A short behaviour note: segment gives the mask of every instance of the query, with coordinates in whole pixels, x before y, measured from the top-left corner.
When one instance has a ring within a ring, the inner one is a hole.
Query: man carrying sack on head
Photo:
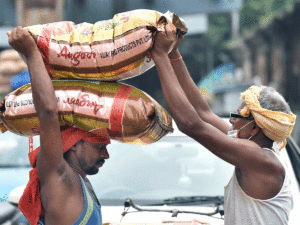
[[[91,185],[85,175],[92,175],[97,173],[99,169],[109,157],[106,147],[110,142],[107,132],[104,128],[102,134],[94,134],[70,127],[62,131],[60,130],[57,103],[52,83],[44,65],[41,55],[32,37],[26,29],[19,27],[8,33],[9,39],[9,44],[17,51],[25,56],[30,74],[34,104],[40,123],[40,139],[41,147],[29,153],[30,162],[34,169],[30,173],[30,180],[19,203],[19,207],[29,221],[31,225],[42,224],[62,224],[66,225],[71,224],[102,224],[101,211],[101,207],[98,201]]]
[[[236,224],[240,225],[247,224],[269,224],[275,225],[288,224],[289,213],[293,205],[290,182],[285,165],[273,147],[275,141],[279,150],[285,146],[286,138],[290,136],[297,117],[291,112],[290,108],[282,96],[272,88],[266,87],[257,87],[253,86],[241,94],[243,101],[236,113],[231,113],[230,120],[231,126],[212,112],[207,102],[190,76],[177,47],[184,37],[179,37],[177,44],[169,54],[169,50],[172,44],[172,31],[167,24],[165,32],[157,32],[151,54],[156,66],[161,83],[163,94],[170,113],[180,130],[197,141],[218,157],[235,166],[234,174],[225,189],[224,199],[225,219],[225,225]]]

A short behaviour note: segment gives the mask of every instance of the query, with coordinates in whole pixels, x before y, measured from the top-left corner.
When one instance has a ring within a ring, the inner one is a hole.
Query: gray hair
[[[283,112],[289,114],[291,110],[288,104],[280,93],[278,93],[275,89],[271,87],[261,86],[261,91],[259,99],[260,104],[262,108],[267,109],[272,111],[276,111]]]

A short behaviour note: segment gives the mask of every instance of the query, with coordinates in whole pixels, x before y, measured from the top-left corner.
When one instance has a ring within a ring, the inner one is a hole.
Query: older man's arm
[[[269,175],[273,173],[269,169],[277,166],[271,163],[267,156],[269,153],[266,151],[262,151],[259,145],[252,141],[241,139],[234,139],[229,137],[221,131],[203,120],[198,114],[187,98],[177,79],[174,71],[171,65],[167,54],[169,46],[172,44],[172,33],[168,25],[166,33],[161,32],[156,34],[156,42],[151,52],[153,58],[156,66],[161,83],[163,94],[168,108],[180,131],[181,131],[191,137],[204,146],[214,154],[222,159],[235,166],[246,171],[254,171],[257,173],[265,173]],[[258,132],[258,128],[250,132]]]
[[[197,86],[191,77],[188,71],[179,51],[178,47],[183,40],[185,36],[179,36],[177,43],[169,54],[170,61],[173,69],[178,80],[183,90],[189,101],[195,109],[198,114],[201,118],[201,119],[219,129],[224,133],[226,133],[230,130],[230,126],[222,119],[215,114],[214,114],[206,100],[199,90]]]

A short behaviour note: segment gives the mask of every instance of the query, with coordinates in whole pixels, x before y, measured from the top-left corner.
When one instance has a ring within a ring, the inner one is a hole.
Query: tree
[[[243,7],[240,12],[240,25],[242,33],[246,32],[248,30],[260,25],[269,24],[275,16],[285,11],[288,11],[293,10],[294,6],[294,1],[292,0],[262,0],[264,1],[258,0],[245,0],[244,3]]]
[[[293,10],[294,6],[294,0],[244,0],[243,8],[240,11],[240,30],[242,34],[256,27],[271,23],[272,19],[279,14],[284,12]],[[217,14],[209,14],[209,27],[208,32],[204,35],[206,39],[206,45],[210,47],[211,54],[213,55],[213,62],[212,66],[215,67],[219,65],[228,59],[227,54],[227,50],[226,46],[227,42],[231,40],[232,36],[232,24],[231,17],[230,13],[221,13]],[[208,70],[212,69],[210,66]]]

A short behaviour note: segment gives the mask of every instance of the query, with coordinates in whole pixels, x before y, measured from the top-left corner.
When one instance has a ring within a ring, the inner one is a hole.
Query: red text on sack
[[[96,58],[96,53],[94,52],[86,52],[78,51],[80,52],[71,53],[69,52],[67,47],[65,46],[64,46],[61,51],[57,56],[60,57],[65,57],[66,60],[68,58],[72,60],[72,62],[73,66],[77,66],[79,65],[81,60],[87,59]]]
[[[66,102],[64,99],[63,103],[66,103],[76,105],[79,107],[85,107],[83,106],[90,107],[94,107],[94,114],[96,115],[100,109],[101,108],[103,108],[103,105],[99,105],[95,102],[92,102],[86,98],[89,98],[89,94],[83,94],[79,100],[79,98],[75,99],[74,97],[72,98],[67,98]]]

